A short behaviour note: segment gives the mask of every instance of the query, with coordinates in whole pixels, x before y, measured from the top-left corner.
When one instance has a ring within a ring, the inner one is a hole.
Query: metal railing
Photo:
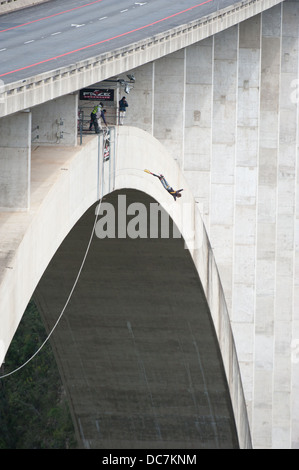
[[[80,138],[80,146],[82,142],[83,135],[87,135],[95,133],[94,127],[91,131],[90,129],[91,118],[90,115],[94,106],[80,106],[78,109],[78,134]],[[106,107],[103,108],[107,110],[105,117],[108,127],[117,125],[119,121],[119,112],[118,107],[114,106]],[[103,129],[106,127],[102,121],[100,126],[100,132],[103,133]]]
[[[115,127],[108,127],[99,135],[98,142],[99,167],[98,190],[98,199],[102,199],[104,195],[109,193],[113,191],[115,187]]]

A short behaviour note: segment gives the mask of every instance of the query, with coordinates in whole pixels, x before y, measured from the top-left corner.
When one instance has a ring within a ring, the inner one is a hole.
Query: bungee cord
[[[7,373],[0,376],[0,380],[7,377],[12,375],[22,369],[37,356],[49,340],[59,323],[70,301],[74,291],[78,282],[88,254],[90,249],[99,215],[100,211],[101,203],[102,203],[103,195],[98,199],[99,204],[97,206],[95,218],[91,233],[83,259],[72,287],[63,308],[54,325],[48,334],[46,338],[33,355],[26,361],[20,366],[16,368],[12,371]],[[102,162],[102,166],[104,166],[104,150],[103,148]],[[103,188],[103,180],[102,182],[102,190]]]
[[[54,325],[48,334],[46,338],[33,355],[21,365],[13,370],[7,373],[0,376],[0,380],[12,375],[24,368],[29,363],[39,354],[49,340],[59,323],[70,301],[74,291],[76,287],[87,258],[94,235],[96,226],[97,224],[101,206],[104,196],[102,195],[98,201],[95,218],[91,233],[85,253],[76,277],[67,299],[63,308]],[[127,170],[135,170],[144,171],[139,168],[123,168],[117,171]],[[116,169],[113,174],[117,173]],[[102,159],[102,165],[104,162]],[[102,182],[102,188],[103,186],[103,180]]]
[[[77,275],[64,306],[57,320],[44,341],[33,355],[26,361],[22,365],[10,372],[0,376],[0,380],[17,372],[23,368],[31,361],[32,361],[43,348],[50,338],[60,321],[70,301],[72,296],[80,277],[83,268],[92,242],[95,230],[96,224],[97,223],[100,210],[100,208],[102,201],[102,197],[97,207],[95,219],[92,230],[86,250],[81,264]]]
[[[23,364],[11,371],[7,373],[0,376],[0,380],[12,375],[24,368],[29,363],[38,355],[47,343],[57,327],[72,297],[74,291],[76,287],[87,258],[94,235],[96,226],[97,224],[101,206],[104,196],[102,195],[98,201],[95,218],[91,233],[83,259],[72,287],[65,303],[54,325],[50,331],[45,339],[39,347],[34,354],[31,355]],[[109,175],[109,177],[114,174],[121,171],[135,170],[150,173],[149,170],[143,170],[139,168],[120,168],[122,169],[116,170]],[[102,165],[104,165],[104,149],[103,154]],[[102,180],[102,191],[104,182]]]

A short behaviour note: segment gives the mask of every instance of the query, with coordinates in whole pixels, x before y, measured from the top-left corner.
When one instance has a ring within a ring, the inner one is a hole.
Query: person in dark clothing
[[[106,126],[107,128],[107,124],[105,116],[106,112],[106,109],[103,109],[100,114],[100,116],[98,120],[99,127],[102,129],[101,122],[100,124],[100,120],[101,118]]]
[[[128,103],[124,95],[123,97],[119,102],[119,109],[120,125],[122,125],[124,124],[124,120],[126,112],[126,108],[128,107]]]
[[[180,198],[182,195],[181,196],[181,191],[183,191],[183,189],[175,190],[169,185],[165,178],[162,174],[158,175],[155,174],[150,172],[149,170],[145,170],[146,172],[151,174],[159,179],[164,188],[168,191],[168,193],[172,195],[175,201],[176,201],[176,198]]]

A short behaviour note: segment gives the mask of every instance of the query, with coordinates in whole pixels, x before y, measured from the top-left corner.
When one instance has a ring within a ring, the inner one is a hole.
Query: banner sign
[[[96,101],[94,100],[105,101],[114,101],[114,89],[103,89],[88,88],[80,90],[80,100],[90,100]]]

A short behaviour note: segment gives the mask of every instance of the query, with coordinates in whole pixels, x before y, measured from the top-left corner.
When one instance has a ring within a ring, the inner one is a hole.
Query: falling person
[[[163,186],[168,192],[168,193],[172,195],[175,201],[176,201],[176,198],[180,198],[182,195],[181,196],[181,191],[183,191],[183,189],[180,189],[175,191],[168,183],[165,178],[162,174],[158,175],[157,175],[153,173],[148,170],[143,170],[146,172],[158,178]]]

